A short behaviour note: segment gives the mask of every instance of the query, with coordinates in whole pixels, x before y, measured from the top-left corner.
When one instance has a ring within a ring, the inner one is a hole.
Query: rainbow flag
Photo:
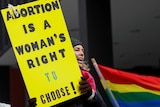
[[[160,78],[158,77],[151,76],[141,75],[135,73],[127,72],[120,70],[115,69],[98,64],[98,67],[103,76],[104,77],[100,77],[100,79],[104,78],[108,86],[109,90],[111,90],[112,93],[114,97],[118,104],[118,106],[119,107],[160,107]],[[111,94],[107,92],[107,87],[104,87],[107,94]],[[104,83],[101,84],[104,86]],[[116,107],[117,107],[117,106],[113,106]]]

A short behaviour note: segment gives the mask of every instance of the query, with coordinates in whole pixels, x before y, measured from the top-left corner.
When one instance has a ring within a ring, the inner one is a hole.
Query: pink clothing
[[[95,93],[96,91],[96,86],[95,81],[93,77],[88,71],[82,70],[81,71],[81,72],[84,78],[86,78],[88,83],[89,83],[94,91]]]

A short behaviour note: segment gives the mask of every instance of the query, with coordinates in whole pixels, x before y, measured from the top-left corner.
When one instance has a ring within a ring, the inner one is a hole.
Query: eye
[[[79,51],[80,49],[76,47],[75,46],[74,51]]]

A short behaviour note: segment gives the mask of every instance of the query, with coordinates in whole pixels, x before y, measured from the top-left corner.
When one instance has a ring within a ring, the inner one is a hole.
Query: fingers
[[[90,91],[91,90],[92,90],[90,85],[84,77],[81,77],[82,81],[79,82],[80,86],[79,88],[81,92],[82,93],[86,93]]]
[[[83,77],[81,77],[82,80],[87,80]]]
[[[32,98],[28,100],[28,102],[30,106],[31,107],[36,107],[37,103],[36,105],[36,98]]]

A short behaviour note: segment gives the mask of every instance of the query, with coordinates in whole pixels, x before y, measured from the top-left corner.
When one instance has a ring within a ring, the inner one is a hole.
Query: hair
[[[82,42],[79,40],[75,38],[71,37],[72,47],[73,45],[73,47],[77,45],[82,45],[83,46]]]
[[[85,60],[84,63],[82,65],[81,69],[88,71],[90,71],[90,69],[89,65]]]

